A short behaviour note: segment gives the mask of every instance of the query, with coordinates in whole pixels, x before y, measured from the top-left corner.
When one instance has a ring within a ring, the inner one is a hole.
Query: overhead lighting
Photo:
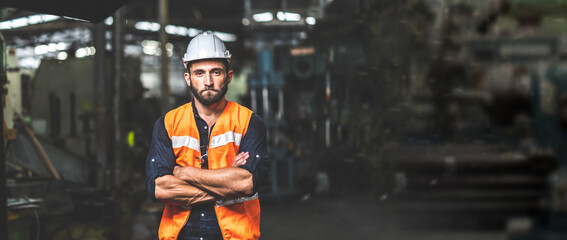
[[[166,46],[166,50],[168,51],[172,51],[173,49],[173,44],[171,43],[167,43]]]
[[[220,32],[215,31],[214,34],[218,36],[222,41],[227,42],[234,42],[238,39],[237,38],[236,34],[235,34]]]
[[[96,52],[96,51],[95,47],[91,46],[92,47],[88,47],[80,48],[75,51],[75,55],[77,58],[81,58],[94,55]]]
[[[246,26],[250,25],[250,22],[248,18],[244,18],[242,19],[242,23],[245,27]]]
[[[273,20],[273,14],[270,12],[264,12],[262,13],[257,13],[252,15],[253,20],[257,22],[268,22]]]
[[[203,31],[198,29],[192,28],[187,28],[182,26],[168,25],[165,28],[166,33],[172,35],[194,37]],[[135,24],[135,28],[139,30],[156,32],[160,30],[160,24],[154,22],[140,21]],[[220,32],[213,32],[224,41],[233,42],[237,40],[237,36],[235,34]],[[153,50],[151,51],[148,50],[150,56],[155,54]]]
[[[113,24],[113,17],[109,17],[105,19],[104,22],[105,24],[110,26],[111,25]]]
[[[187,28],[178,26],[171,25],[167,25],[165,28],[166,33],[173,35],[187,36]]]
[[[37,55],[41,55],[46,54],[51,52],[62,51],[67,49],[67,44],[64,42],[60,42],[58,43],[53,43],[38,45],[34,48],[34,54]]]
[[[202,32],[203,31],[193,28],[188,28],[188,36],[190,37],[194,37],[198,35],[198,34]]]
[[[79,48],[81,49],[77,49],[75,53],[75,56],[78,58],[82,58],[86,56],[87,54],[87,53],[85,48]]]
[[[18,28],[30,25],[28,23],[28,19],[26,18],[18,18],[13,20],[12,21],[12,28]]]
[[[155,32],[159,31],[161,27],[159,23],[153,22],[144,21],[140,21],[135,24],[135,28],[139,30],[146,31],[150,31]]]
[[[174,35],[175,34],[177,34],[178,30],[177,26],[171,25],[167,25],[165,28],[166,33]]]
[[[161,54],[161,49],[153,47],[143,47],[142,49],[143,53],[147,55],[151,55],[160,56]]]
[[[31,25],[32,25],[53,21],[59,19],[60,17],[58,16],[46,14],[36,14],[38,15],[33,15],[26,17],[18,18],[6,21],[4,21],[0,22],[0,30],[8,29],[12,29],[24,27]]]
[[[48,45],[39,45],[34,48],[34,53],[37,55],[41,55],[45,54],[49,52],[49,48]]]
[[[48,47],[49,52],[53,52],[57,51],[57,44],[55,43],[51,43],[47,45]]]
[[[56,58],[59,60],[66,60],[68,56],[69,55],[65,52],[63,51],[58,53]]]
[[[88,22],[90,21],[78,18],[64,16],[65,19],[73,20],[78,21],[84,22]]]
[[[60,42],[56,44],[56,50],[63,51],[61,50],[66,50],[67,48],[67,44],[64,42]]]
[[[142,44],[142,47],[151,47],[158,48],[160,46],[160,42],[159,41],[151,40],[143,40],[141,44]]]
[[[22,68],[27,68],[36,69],[39,67],[41,60],[40,58],[34,57],[24,57],[18,60],[18,66]]]
[[[306,16],[305,21],[308,25],[315,25],[316,23],[316,19],[313,17],[307,17]]]
[[[162,52],[160,47],[161,45],[162,44],[158,41],[152,40],[145,40],[141,42],[142,46],[142,52],[147,55],[160,56]],[[173,47],[174,47],[172,43],[167,43],[165,46],[167,53],[168,57],[171,57],[173,54]]]
[[[301,19],[301,15],[297,13],[289,12],[278,11],[276,15],[277,19],[280,21],[300,21]]]

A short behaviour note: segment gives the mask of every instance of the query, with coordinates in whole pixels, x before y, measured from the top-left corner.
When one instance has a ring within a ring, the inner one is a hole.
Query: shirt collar
[[[195,104],[195,100],[193,100],[191,105],[192,105],[193,112],[195,117],[199,119],[202,119],[199,114],[196,108]]]

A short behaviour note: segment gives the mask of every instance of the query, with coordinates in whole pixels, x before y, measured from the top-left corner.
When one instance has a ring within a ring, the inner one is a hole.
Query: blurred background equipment
[[[567,54],[567,1],[495,0],[410,0],[392,1],[370,0],[201,0],[77,1],[55,0],[38,2],[8,0],[0,6],[0,75],[3,128],[0,173],[0,239],[155,239],[163,204],[151,202],[145,194],[144,165],[154,121],[167,111],[192,99],[183,78],[184,66],[180,63],[189,41],[200,32],[210,30],[223,40],[232,55],[231,64],[235,72],[227,97],[252,109],[267,123],[270,158],[270,181],[260,189],[263,239],[516,239],[562,239],[567,233]]]

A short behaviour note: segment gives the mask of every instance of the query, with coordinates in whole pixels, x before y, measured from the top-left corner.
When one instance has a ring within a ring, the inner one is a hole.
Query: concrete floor
[[[280,200],[271,200],[262,202],[262,220],[261,227],[262,235],[261,239],[277,240],[282,239],[308,240],[319,239],[362,239],[400,240],[409,239],[432,240],[457,239],[464,240],[472,239],[501,240],[507,239],[507,235],[504,229],[482,227],[475,225],[474,221],[466,221],[465,216],[446,214],[426,214],[422,211],[417,211],[404,207],[404,203],[398,203],[366,193],[323,197],[317,196],[304,201],[298,199]]]
[[[447,210],[442,203],[437,205],[418,201],[401,201],[390,198],[369,193],[347,193],[324,196],[313,196],[306,200],[302,200],[300,196],[265,199],[261,198],[262,211],[261,230],[261,239],[268,240],[283,240],[352,239],[363,240],[367,239],[396,240],[416,239],[425,240],[510,240],[504,226],[490,221],[483,223],[479,220],[479,214],[462,211]],[[156,239],[158,222],[161,212],[137,214],[134,219],[132,239]],[[487,216],[484,212],[480,216]]]

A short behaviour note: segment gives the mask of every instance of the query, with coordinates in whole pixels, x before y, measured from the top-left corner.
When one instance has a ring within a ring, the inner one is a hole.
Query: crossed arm
[[[237,166],[245,164],[250,155],[246,151],[236,156],[231,167],[211,170],[192,167],[188,166],[186,167],[174,166],[173,175],[165,175],[155,179],[155,196],[157,200],[166,202],[185,207],[210,202],[221,199],[234,198],[253,194],[253,180],[252,174],[248,171]]]
[[[268,153],[266,145],[266,126],[258,115],[253,115],[250,121],[249,128],[240,145],[240,153],[236,156],[231,167],[209,170],[192,167],[184,167],[174,166],[176,157],[172,149],[171,141],[165,128],[163,117],[156,121],[152,136],[152,142],[146,163],[146,187],[152,199],[186,207],[218,200],[248,196],[255,192],[267,180]]]

